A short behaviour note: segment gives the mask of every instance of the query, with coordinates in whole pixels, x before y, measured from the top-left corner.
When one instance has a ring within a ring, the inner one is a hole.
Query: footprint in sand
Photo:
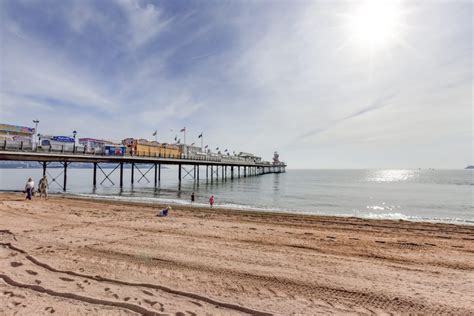
[[[58,278],[64,281],[71,282],[75,281],[76,280],[72,279],[64,277],[62,277]]]
[[[23,265],[23,263],[17,262],[10,262],[10,264],[12,267],[16,267],[15,268]]]
[[[147,299],[144,299],[144,303],[145,302],[151,305],[152,306],[153,306],[157,303],[159,302],[155,301],[151,301]]]
[[[50,313],[55,313],[55,311],[53,307],[47,307],[46,306],[45,311],[48,311],[48,309]]]
[[[41,285],[41,281],[39,280],[35,280],[35,283],[39,285],[40,283]]]
[[[39,274],[35,271],[30,270],[26,270],[27,273],[31,275],[37,275]]]
[[[152,296],[154,296],[153,293],[149,292],[150,291],[143,290],[142,292],[147,295]]]

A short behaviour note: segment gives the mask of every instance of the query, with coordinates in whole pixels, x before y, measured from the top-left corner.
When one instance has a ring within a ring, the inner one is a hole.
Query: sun
[[[352,40],[370,48],[372,50],[379,50],[387,47],[395,42],[400,32],[401,18],[402,9],[399,1],[379,0],[369,0],[361,3],[348,17],[349,21],[348,25]]]

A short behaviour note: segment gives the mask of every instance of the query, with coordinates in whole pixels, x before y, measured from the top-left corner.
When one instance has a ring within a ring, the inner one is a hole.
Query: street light
[[[36,119],[32,121],[34,122],[32,123],[35,123],[35,133],[38,133],[38,125],[40,121],[37,119]],[[37,138],[35,138],[34,140],[35,148],[37,145]]]
[[[74,130],[73,132],[74,142],[73,149],[73,153],[75,153],[76,145],[76,139],[77,131]]]

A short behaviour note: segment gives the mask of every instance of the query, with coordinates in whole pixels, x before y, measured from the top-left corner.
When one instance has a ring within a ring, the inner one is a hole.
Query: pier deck
[[[131,183],[134,184],[134,171],[137,170],[144,178],[154,167],[154,181],[155,187],[161,180],[161,165],[178,165],[178,181],[181,183],[183,176],[182,170],[185,172],[184,177],[189,176],[195,181],[199,181],[200,175],[200,167],[206,166],[205,180],[219,180],[219,170],[220,168],[222,180],[227,180],[229,176],[232,181],[235,178],[260,175],[272,173],[280,173],[285,172],[286,164],[282,163],[274,164],[267,162],[244,161],[240,160],[233,161],[225,156],[221,157],[184,156],[178,157],[142,156],[134,156],[130,155],[118,156],[99,155],[73,152],[24,151],[18,150],[10,150],[0,149],[0,161],[36,161],[42,164],[43,168],[43,175],[46,175],[48,165],[53,162],[60,163],[63,165],[63,190],[66,191],[67,187],[67,170],[70,163],[89,163],[93,164],[93,179],[92,183],[94,187],[97,185],[97,170],[100,170],[105,177],[101,184],[106,180],[114,184],[109,177],[117,168],[120,173],[120,179],[119,186],[123,188],[123,174],[124,164],[131,164]],[[111,172],[107,173],[100,167],[100,163],[110,163],[117,165]],[[152,165],[144,174],[139,168],[140,165]]]

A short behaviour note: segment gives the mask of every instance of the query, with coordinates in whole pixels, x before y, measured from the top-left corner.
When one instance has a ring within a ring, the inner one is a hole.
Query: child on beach
[[[214,196],[213,195],[209,198],[209,202],[211,209],[213,207],[214,201]]]
[[[167,206],[166,208],[160,211],[157,215],[159,217],[164,217],[168,216],[168,212],[172,210],[172,207],[171,206]]]

